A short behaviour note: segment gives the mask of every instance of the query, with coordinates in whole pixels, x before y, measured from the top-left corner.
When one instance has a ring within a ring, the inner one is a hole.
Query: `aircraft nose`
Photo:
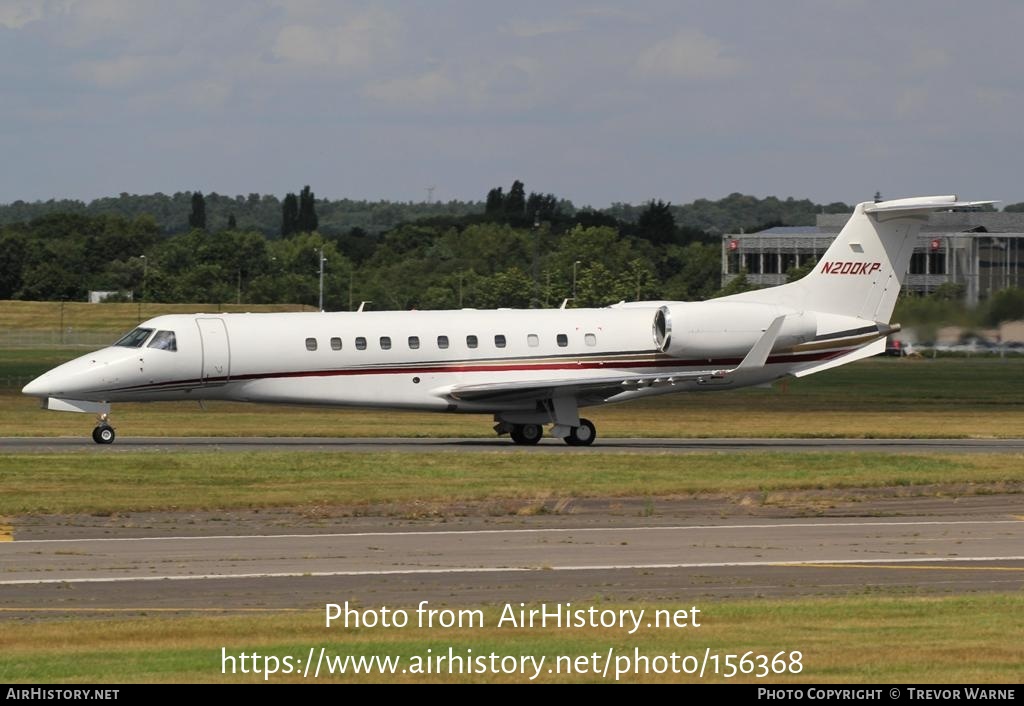
[[[44,397],[49,395],[48,391],[50,386],[45,374],[34,379],[24,386],[22,390],[23,394],[31,396]]]
[[[38,397],[68,397],[88,391],[93,385],[94,381],[92,373],[96,361],[88,357],[81,357],[63,364],[46,372],[32,380],[22,388],[22,394]]]

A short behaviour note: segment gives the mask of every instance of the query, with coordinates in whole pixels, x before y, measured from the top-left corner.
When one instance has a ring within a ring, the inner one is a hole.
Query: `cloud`
[[[411,110],[439,107],[454,113],[495,113],[504,114],[511,110],[520,111],[532,108],[541,98],[537,78],[541,71],[541,65],[536,59],[521,57],[509,57],[493,62],[483,62],[471,67],[441,67],[411,76],[370,83],[364,87],[363,94],[369,98],[391,106]]]
[[[4,0],[0,5],[0,26],[12,29],[19,29],[28,23],[43,18],[44,8],[37,0]]]
[[[102,88],[119,88],[143,82],[150,82],[180,75],[197,65],[197,61],[182,54],[176,55],[124,55],[109,59],[84,61],[73,67],[73,72],[76,77]]]
[[[371,10],[355,16],[340,25],[328,26],[293,24],[282,28],[276,38],[273,48],[274,55],[282,61],[302,66],[360,70],[370,68],[378,58],[391,52],[399,45],[401,23],[397,16],[383,11]]]
[[[455,82],[438,69],[417,76],[370,84],[363,90],[368,97],[387,103],[404,106],[427,105],[437,104],[454,96],[457,90]]]
[[[728,56],[724,47],[719,41],[696,30],[684,29],[678,31],[671,37],[655,44],[640,54],[635,65],[642,75],[658,78],[673,78],[689,80],[698,80],[724,78],[736,75],[743,67],[742,62],[734,57]]]
[[[511,35],[522,38],[532,38],[545,35],[570,33],[580,29],[580,20],[572,18],[551,18],[536,21],[514,20],[508,23],[506,30]]]
[[[945,69],[951,65],[952,61],[947,50],[941,47],[920,44],[911,48],[909,60],[907,64],[909,69],[915,73],[935,73]]]

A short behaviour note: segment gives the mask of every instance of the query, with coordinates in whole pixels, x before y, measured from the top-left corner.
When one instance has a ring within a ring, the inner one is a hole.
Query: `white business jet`
[[[23,394],[39,397],[48,409],[100,414],[92,436],[98,444],[112,443],[116,434],[108,419],[111,402],[225,400],[283,404],[375,407],[493,415],[497,434],[509,434],[516,444],[536,444],[550,425],[550,435],[573,445],[591,445],[598,434],[593,423],[579,415],[580,408],[678,391],[721,390],[766,384],[785,376],[804,376],[884,352],[886,337],[900,327],[889,322],[914,248],[915,236],[931,212],[993,203],[960,201],[953,195],[861,203],[812,272],[796,282],[700,302],[651,301],[588,309],[263,313],[166,315],[147,320],[112,345],[58,366],[24,386]]]

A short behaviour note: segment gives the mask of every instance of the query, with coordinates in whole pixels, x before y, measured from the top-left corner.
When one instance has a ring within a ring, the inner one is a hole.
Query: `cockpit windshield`
[[[137,348],[141,347],[153,331],[153,329],[140,327],[133,330],[112,345],[122,347]]]
[[[149,343],[147,347],[171,351],[177,351],[175,331],[158,330]]]

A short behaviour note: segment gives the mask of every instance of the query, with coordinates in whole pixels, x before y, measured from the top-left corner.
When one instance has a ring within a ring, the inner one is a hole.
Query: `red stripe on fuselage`
[[[266,372],[216,378],[182,380],[127,387],[107,391],[116,392],[155,390],[176,386],[189,385],[201,388],[203,384],[216,384],[268,379],[376,375],[535,371],[566,370],[607,370],[611,372],[621,369],[652,368],[723,368],[737,365],[743,360],[739,357],[695,360],[683,360],[673,359],[626,361],[617,359],[585,362],[568,360],[549,363],[477,364],[451,364],[384,367],[369,367],[321,370]],[[809,362],[833,358],[849,352],[854,349],[842,349],[836,351],[816,352],[804,355],[790,354],[771,356],[767,359],[766,364]]]

